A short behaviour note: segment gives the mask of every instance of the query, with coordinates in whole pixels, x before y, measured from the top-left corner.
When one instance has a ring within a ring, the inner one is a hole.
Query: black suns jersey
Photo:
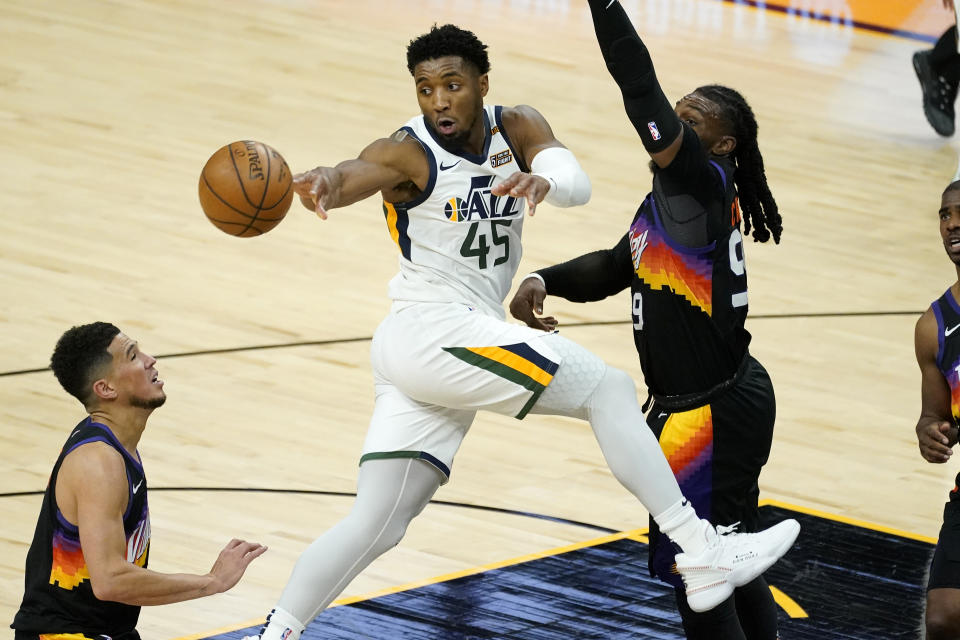
[[[691,129],[685,127],[685,138],[680,152],[668,168],[655,171],[653,190],[640,206],[624,241],[629,250],[634,336],[648,388],[657,398],[705,393],[735,376],[747,351],[751,336],[743,326],[748,312],[747,281],[740,224],[741,218],[733,180],[734,164],[726,159],[707,159]]]
[[[954,423],[960,424],[960,306],[953,295],[951,289],[947,289],[943,295],[931,304],[931,308],[936,318],[938,330],[938,349],[936,362],[948,385],[950,392],[951,413]],[[960,500],[960,473],[955,480],[955,486],[950,495],[951,500]]]
[[[147,567],[150,539],[150,525],[145,475],[140,460],[129,453],[120,443],[109,428],[88,418],[77,425],[68,438],[53,468],[43,500],[33,540],[26,559],[25,592],[22,604],[11,626],[19,632],[34,634],[82,634],[89,637],[101,635],[121,636],[135,630],[141,607],[99,600],[95,597],[81,546],[77,527],[65,519],[57,506],[55,491],[58,473],[65,457],[77,447],[93,442],[104,442],[118,451],[124,458],[128,482],[128,504],[123,521],[127,544],[127,561],[142,567]]]
[[[682,145],[668,167],[655,169],[652,190],[639,207],[629,229],[614,248],[596,251],[535,272],[543,278],[548,294],[579,302],[599,300],[630,287],[634,337],[647,387],[662,405],[672,404],[673,408],[701,406],[716,392],[733,383],[745,364],[750,335],[743,326],[747,315],[747,281],[740,224],[741,219],[733,177],[735,163],[723,158],[712,159],[703,151],[696,133],[685,124]]]

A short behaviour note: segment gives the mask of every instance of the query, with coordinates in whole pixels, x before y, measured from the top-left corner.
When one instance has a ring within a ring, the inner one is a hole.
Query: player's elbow
[[[591,181],[572,153],[564,147],[551,147],[540,152],[533,159],[531,168],[533,173],[544,177],[551,185],[545,199],[549,204],[560,207],[569,207],[585,204],[589,201],[592,191]]]
[[[105,601],[112,601],[119,602],[119,591],[114,582],[107,578],[102,576],[92,577],[90,581],[93,593],[98,600]]]
[[[117,602],[125,604],[138,604],[131,599],[131,594],[129,589],[124,587],[123,582],[115,575],[100,573],[91,573],[90,582],[94,596],[99,600],[104,601]]]
[[[568,206],[578,206],[586,204],[590,200],[592,193],[592,185],[586,173],[581,170],[574,177],[575,184],[569,199],[570,203]]]

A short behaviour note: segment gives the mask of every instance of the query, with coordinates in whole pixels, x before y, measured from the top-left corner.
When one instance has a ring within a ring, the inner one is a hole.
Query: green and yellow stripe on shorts
[[[530,390],[532,395],[516,416],[517,420],[525,417],[535,404],[541,394],[551,382],[559,366],[559,362],[555,362],[535,349],[527,343],[519,343],[514,345],[474,347],[443,347],[445,351],[469,364],[486,370]]]

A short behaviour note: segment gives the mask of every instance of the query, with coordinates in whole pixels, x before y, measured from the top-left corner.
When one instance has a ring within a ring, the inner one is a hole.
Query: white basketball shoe
[[[691,609],[698,612],[710,610],[731,596],[735,587],[743,586],[758,577],[784,555],[799,535],[800,525],[795,519],[787,519],[765,530],[755,533],[733,533],[731,527],[716,529],[704,520],[704,533],[708,542],[707,548],[696,557],[682,552],[676,555],[676,567],[685,584],[687,600]]]

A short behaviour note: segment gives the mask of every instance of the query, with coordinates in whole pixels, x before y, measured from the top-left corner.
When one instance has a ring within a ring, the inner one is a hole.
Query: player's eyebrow
[[[132,350],[133,350],[137,347],[138,343],[134,341],[135,342],[131,342],[128,346],[126,350],[126,355],[129,357],[131,354]]]

